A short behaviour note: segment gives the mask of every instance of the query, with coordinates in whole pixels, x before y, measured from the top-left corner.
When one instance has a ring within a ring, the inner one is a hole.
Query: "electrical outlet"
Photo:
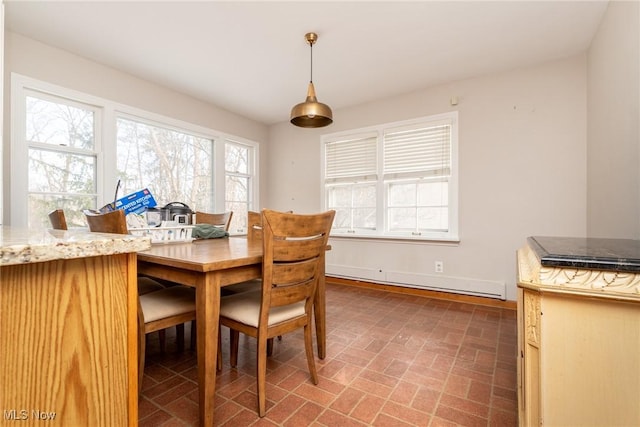
[[[442,261],[435,261],[435,272],[438,273],[442,273],[444,268],[443,263]]]

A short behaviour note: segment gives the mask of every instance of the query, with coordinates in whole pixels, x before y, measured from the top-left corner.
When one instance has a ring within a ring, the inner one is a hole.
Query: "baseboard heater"
[[[369,269],[331,264],[327,264],[325,273],[329,276],[354,280],[359,280],[388,285],[393,285],[444,292],[506,300],[506,286],[504,282],[447,276],[440,274],[421,274]]]

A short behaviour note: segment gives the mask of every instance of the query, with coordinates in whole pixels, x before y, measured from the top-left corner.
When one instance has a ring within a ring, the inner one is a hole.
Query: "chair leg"
[[[164,329],[158,331],[159,335],[159,339],[160,349],[161,353],[164,353],[166,348],[166,332]]]
[[[266,413],[266,376],[267,354],[267,339],[258,337],[257,362],[257,387],[259,416],[264,417]]]
[[[185,325],[183,324],[178,324],[180,325],[176,325],[176,336],[178,351],[182,352],[183,350],[184,352],[184,339],[185,333],[184,335],[185,329]]]
[[[145,358],[146,338],[146,334],[139,332],[138,341],[138,384],[138,393],[140,396],[143,381]]]
[[[190,342],[190,349],[194,352],[197,348],[196,343],[197,345],[197,332],[196,321],[195,320],[191,321]]]
[[[138,394],[140,397],[142,386],[143,380],[145,359],[146,343],[147,336],[145,328],[144,316],[141,307],[139,297],[136,305],[138,306],[137,312],[138,356]]]
[[[273,344],[274,340],[273,338],[269,338],[268,340],[267,338],[266,353],[268,357],[272,356],[273,352]]]
[[[223,364],[222,349],[221,326],[219,328],[218,335],[218,339],[217,360],[217,371],[221,371],[222,369]]]
[[[237,366],[238,353],[239,341],[239,332],[230,328],[230,364],[233,368]]]
[[[311,375],[312,382],[316,385],[318,384],[318,378],[315,363],[313,350],[312,337],[312,332],[311,327],[309,322],[304,327],[304,333],[305,349],[309,371]]]

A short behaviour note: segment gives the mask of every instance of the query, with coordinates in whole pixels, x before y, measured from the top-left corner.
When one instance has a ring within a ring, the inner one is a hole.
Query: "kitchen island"
[[[19,425],[76,426],[134,426],[138,423],[137,400],[137,277],[136,252],[150,248],[149,238],[87,232],[83,230],[33,230],[0,227],[0,425],[8,425],[17,420]]]
[[[526,245],[517,252],[518,274],[518,393],[520,426],[553,426],[640,426],[640,244],[639,240],[556,237],[529,237]]]

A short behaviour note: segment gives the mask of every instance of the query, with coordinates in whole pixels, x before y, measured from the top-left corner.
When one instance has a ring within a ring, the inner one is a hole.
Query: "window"
[[[117,121],[117,171],[122,187],[122,196],[148,187],[158,203],[183,202],[193,210],[212,211],[213,178],[213,140],[180,130],[120,117]]]
[[[253,209],[252,205],[253,171],[254,162],[252,154],[255,150],[245,144],[236,141],[228,140],[225,143],[225,210],[234,212],[230,227],[230,232],[247,233],[247,215],[248,211]]]
[[[29,217],[28,226],[48,225],[47,213],[57,206],[64,206],[69,213],[67,220],[71,224],[77,224],[82,218],[81,208],[95,206],[97,199],[97,169],[99,144],[97,136],[97,123],[99,123],[100,111],[91,106],[66,99],[28,90],[25,100],[26,104],[26,143],[28,155],[27,180],[27,198]]]
[[[393,238],[433,240],[457,240],[457,113],[449,113],[404,122],[387,124],[370,128],[322,136],[323,158],[324,205],[326,209],[336,209],[336,214],[332,234],[338,236]]]
[[[12,74],[11,224],[15,226],[49,227],[47,213],[57,208],[64,208],[69,226],[83,227],[87,225],[81,210],[98,208],[113,201],[118,179],[121,186],[118,197],[149,187],[160,207],[169,202],[184,202],[194,210],[217,212],[232,209],[234,213],[231,232],[245,232],[247,210],[257,206],[257,165],[258,145],[254,142],[216,132],[211,130],[21,76]]]

